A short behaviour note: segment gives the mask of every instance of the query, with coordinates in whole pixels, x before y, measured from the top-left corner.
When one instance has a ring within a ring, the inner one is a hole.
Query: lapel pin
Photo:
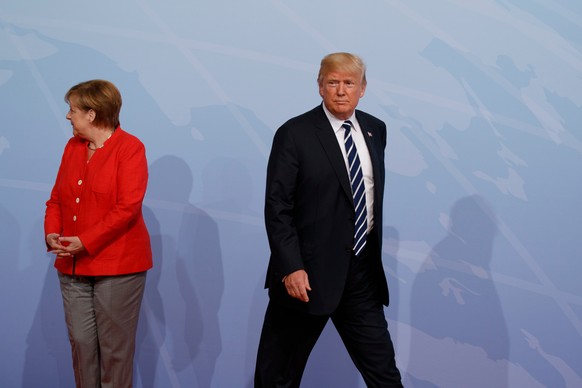
[[[369,131],[367,131],[368,136],[371,137],[372,137],[372,133]]]

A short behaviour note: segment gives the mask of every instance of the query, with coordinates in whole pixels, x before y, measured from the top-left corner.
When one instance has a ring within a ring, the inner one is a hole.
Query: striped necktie
[[[356,147],[353,141],[351,133],[352,123],[348,120],[341,125],[344,129],[344,143],[348,160],[351,185],[355,210],[355,229],[353,250],[356,256],[360,254],[366,243],[367,221],[366,199],[362,168]]]

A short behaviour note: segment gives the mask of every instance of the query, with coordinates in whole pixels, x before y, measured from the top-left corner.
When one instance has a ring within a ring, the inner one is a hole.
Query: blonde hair
[[[101,127],[116,128],[119,124],[119,115],[122,104],[122,100],[120,92],[114,84],[105,80],[90,80],[78,84],[69,89],[64,98],[67,103],[71,105],[71,102],[79,108],[85,111],[93,110],[95,113],[94,125]]]
[[[325,76],[331,72],[338,71],[353,73],[361,73],[361,81],[364,86],[366,83],[366,67],[362,59],[357,55],[345,52],[339,52],[326,55],[322,60],[317,80],[319,85],[321,85]]]

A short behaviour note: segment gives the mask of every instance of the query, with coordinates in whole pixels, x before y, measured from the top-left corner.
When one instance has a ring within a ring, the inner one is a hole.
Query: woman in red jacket
[[[72,87],[64,97],[70,108],[66,117],[72,124],[74,135],[66,145],[54,187],[46,204],[45,235],[47,246],[56,255],[55,266],[58,272],[72,351],[76,383],[78,387],[98,387],[103,386],[130,387],[132,383],[133,360],[135,348],[135,337],[147,270],[153,266],[149,235],[142,214],[142,204],[148,180],[147,163],[144,146],[136,137],[122,130],[119,125],[119,114],[122,102],[120,93],[112,83],[102,80],[90,80]]]

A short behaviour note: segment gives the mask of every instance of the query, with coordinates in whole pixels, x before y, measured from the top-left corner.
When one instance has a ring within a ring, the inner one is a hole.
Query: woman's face
[[[90,133],[95,115],[95,111],[91,110],[86,111],[82,109],[75,105],[74,101],[70,101],[70,108],[66,116],[66,118],[70,121],[73,128],[73,135],[86,139]]]

